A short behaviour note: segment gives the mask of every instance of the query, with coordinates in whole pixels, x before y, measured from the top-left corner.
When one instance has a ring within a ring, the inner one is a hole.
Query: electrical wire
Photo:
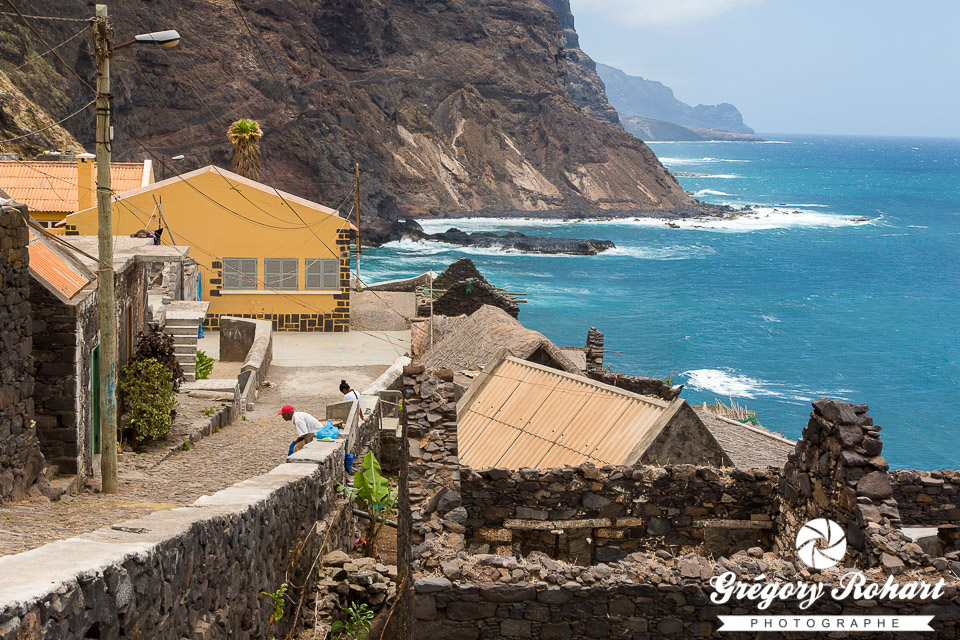
[[[212,110],[203,99],[203,98],[189,79],[187,79],[187,83],[197,99],[216,121],[222,125],[224,125],[220,118]],[[140,25],[145,32],[149,32],[150,30],[129,3],[128,0],[121,0]],[[167,59],[172,68],[177,69],[180,67],[170,58],[170,54],[161,46],[161,51]],[[159,104],[162,104],[162,99]]]
[[[91,18],[71,18],[55,16],[28,15],[24,16],[15,6],[16,13],[4,12],[0,12],[0,15],[4,15],[24,18],[72,22],[91,22]],[[12,6],[12,4],[8,2]]]
[[[45,56],[45,55],[51,51],[47,51],[37,55],[13,69],[10,73],[16,72],[38,60]],[[84,27],[83,29],[55,47],[52,50],[56,50],[72,41],[87,31],[88,27]],[[15,15],[8,13],[4,15]]]
[[[60,120],[40,129],[12,138],[0,140],[0,144],[12,142],[36,135],[61,124],[77,115],[92,105],[97,101],[94,99],[89,102],[76,111]]]
[[[279,95],[282,97],[284,93],[284,85],[281,84],[274,71],[273,66],[268,63],[259,45],[259,39],[255,37],[241,10],[236,0],[232,0],[232,4],[236,10],[240,20],[254,44],[257,52],[266,69],[272,76],[279,90]],[[277,101],[282,103],[283,99]]]

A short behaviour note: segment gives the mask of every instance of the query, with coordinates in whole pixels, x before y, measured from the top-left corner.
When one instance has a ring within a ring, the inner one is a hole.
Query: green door
[[[100,453],[101,443],[100,412],[100,354],[99,345],[94,347],[91,355],[90,376],[91,428],[91,457]]]

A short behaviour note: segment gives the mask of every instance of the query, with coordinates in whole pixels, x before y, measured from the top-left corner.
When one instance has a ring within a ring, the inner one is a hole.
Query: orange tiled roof
[[[77,210],[78,198],[78,167],[76,162],[22,161],[0,161],[0,187],[14,199],[27,205],[31,211],[51,211],[72,213]],[[144,168],[144,163],[112,163],[111,168],[111,180],[114,191],[120,193],[141,187]]]
[[[72,264],[60,253],[60,249],[54,249],[47,245],[45,240],[39,238],[31,231],[28,248],[30,269],[38,275],[44,283],[55,289],[68,298],[72,298],[84,288],[91,280],[79,267]]]

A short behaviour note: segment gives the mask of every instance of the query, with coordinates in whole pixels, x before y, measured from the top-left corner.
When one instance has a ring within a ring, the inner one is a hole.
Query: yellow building
[[[220,315],[273,320],[275,330],[304,331],[345,331],[349,329],[350,244],[353,225],[330,208],[281,191],[212,165],[119,195],[112,206],[115,235],[131,235],[144,230],[162,229],[161,244],[190,246],[190,255],[197,260],[202,299],[211,302],[204,326],[218,329]],[[97,209],[93,207],[65,218],[66,234],[95,235],[97,231]]]
[[[52,227],[69,214],[96,206],[96,165],[93,154],[79,154],[74,161],[0,161],[0,186],[14,199],[27,205],[33,218],[45,227]],[[152,184],[154,180],[151,160],[146,160],[142,163],[111,163],[112,190],[118,194]]]

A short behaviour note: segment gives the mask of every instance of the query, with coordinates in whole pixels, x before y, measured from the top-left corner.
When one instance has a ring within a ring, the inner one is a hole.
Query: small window
[[[270,290],[298,290],[298,259],[272,259],[268,258],[264,260],[264,288]]]
[[[229,289],[240,290],[247,289],[258,289],[257,283],[258,279],[257,266],[257,258],[223,258],[223,280],[222,289]]]
[[[306,262],[305,277],[305,289],[310,290],[339,290],[339,276],[340,262],[336,259],[308,259]]]

